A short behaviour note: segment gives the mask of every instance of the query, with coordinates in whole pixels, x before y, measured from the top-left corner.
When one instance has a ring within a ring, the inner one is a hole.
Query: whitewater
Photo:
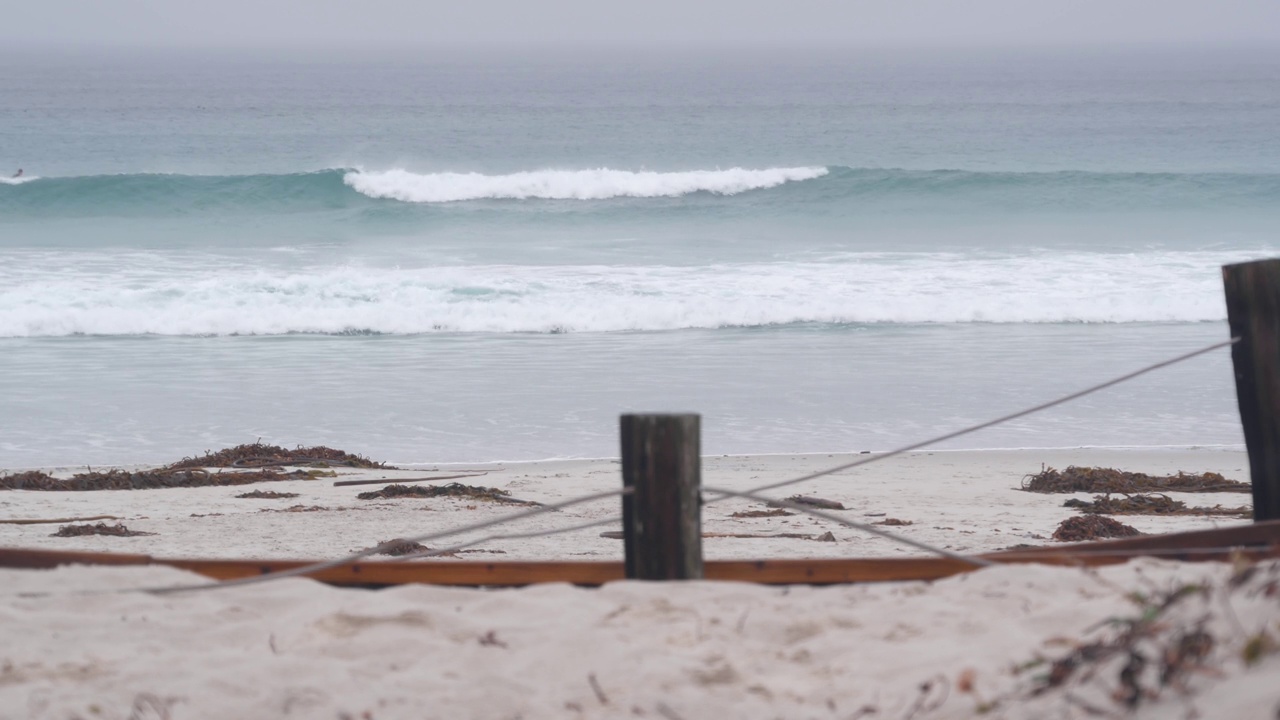
[[[0,270],[0,337],[80,335],[232,335],[471,332],[478,333],[599,332],[760,327],[792,324],[1213,322],[1225,320],[1225,307],[1217,278],[1202,269],[1251,257],[1242,253],[1191,252],[1142,255],[1065,254],[1054,257],[969,258],[954,254],[875,254],[846,256],[820,263],[727,264],[691,267],[637,266],[441,266],[414,269],[354,267],[275,270],[187,255],[180,261],[143,255],[81,257],[82,269],[69,272],[61,255],[16,256],[17,262]],[[1172,285],[1181,290],[1163,302],[1151,302]],[[115,265],[109,279],[87,269]]]
[[[344,182],[361,193],[376,198],[389,198],[410,202],[451,202],[489,198],[502,199],[523,199],[532,198],[594,200],[621,197],[671,197],[702,191],[723,195],[731,195],[751,190],[774,187],[789,181],[807,180],[827,175],[827,168],[799,168],[706,170],[679,172],[626,171],[603,168],[591,170],[546,170],[491,176],[474,173],[417,174],[398,169],[381,172],[355,172],[344,175]]]
[[[741,57],[675,57],[566,63],[492,58],[466,65],[406,60],[376,64],[171,57],[165,62],[50,57],[25,70],[0,65],[0,160],[29,174],[0,181],[0,467],[169,460],[170,450],[263,441],[347,446],[393,462],[464,462],[615,455],[617,413],[642,410],[700,411],[708,453],[751,453],[883,449],[1015,409],[1226,337],[1220,265],[1280,254],[1280,54],[1227,50],[1190,56],[1151,50],[1104,58],[1044,53],[907,57],[799,55],[772,63]],[[950,448],[1240,444],[1229,355],[1223,351],[1068,407],[950,444]]]

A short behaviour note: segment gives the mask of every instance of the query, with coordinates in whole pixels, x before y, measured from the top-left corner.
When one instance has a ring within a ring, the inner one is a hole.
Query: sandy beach
[[[1280,701],[1270,680],[1280,663],[1261,638],[1277,634],[1276,564],[1265,564],[1244,583],[1229,564],[1141,560],[1096,571],[1034,566],[993,568],[941,581],[810,588],[703,582],[676,584],[622,582],[591,590],[556,584],[504,591],[411,586],[375,591],[340,589],[295,579],[249,587],[161,596],[117,590],[192,583],[199,577],[163,567],[65,567],[50,571],[2,571],[4,651],[0,701],[2,718],[429,717],[738,717],[1087,717],[1092,708],[1125,715],[1119,655],[1051,690],[1039,686],[1051,662],[1114,631],[1107,618],[1141,617],[1161,595],[1192,584],[1206,592],[1170,605],[1150,632],[1151,679],[1162,673],[1156,660],[1195,627],[1205,629],[1215,642],[1168,685],[1144,679],[1135,717],[1271,717]],[[516,499],[552,503],[621,485],[616,459],[339,471],[339,477],[240,486],[128,491],[0,493],[2,520],[112,516],[132,530],[155,534],[135,537],[50,537],[59,524],[1,524],[2,546],[148,553],[159,557],[330,558],[386,541],[455,527],[524,509],[469,499],[357,500],[356,495],[384,485],[333,487],[334,481],[409,479],[473,470],[487,473],[465,482],[505,490]],[[1089,465],[1160,474],[1209,471],[1248,480],[1244,452],[1224,449],[1083,449],[913,453],[774,492],[777,498],[797,493],[841,502],[847,509],[833,512],[859,522],[904,521],[888,529],[956,552],[975,553],[1025,544],[1050,544],[1055,527],[1076,512],[1061,505],[1068,496],[1019,491],[1022,479],[1046,466]],[[803,516],[732,517],[763,503],[722,499],[703,508],[707,559],[880,556],[919,553],[844,526]],[[622,541],[600,535],[618,526],[609,524],[572,533],[481,544],[458,559],[621,559]],[[858,458],[826,454],[703,458],[703,485],[742,491]],[[527,519],[513,530],[549,529],[609,518],[620,511],[616,497]],[[1246,522],[1222,518],[1125,516],[1120,519],[1150,534]],[[1247,494],[1179,495],[1192,506],[1239,506]],[[252,489],[298,494],[282,499],[236,499]],[[1246,663],[1250,641],[1266,647]]]
[[[81,492],[7,492],[0,495],[0,508],[10,520],[110,516],[135,531],[155,534],[136,537],[50,537],[57,524],[0,525],[0,541],[4,546],[145,553],[165,557],[282,558],[324,559],[344,555],[393,538],[418,536],[516,512],[522,508],[476,500],[414,499],[359,500],[356,495],[386,487],[382,484],[335,487],[333,482],[353,480],[403,480],[481,471],[462,482],[507,491],[512,498],[548,504],[621,488],[620,466],[615,458],[502,464],[439,465],[395,470],[335,469],[339,477],[265,483],[248,486]],[[1179,472],[1217,472],[1230,479],[1248,480],[1248,463],[1243,451],[1218,449],[1085,449],[925,452],[896,457],[771,492],[771,498],[801,494],[839,502],[847,509],[835,512],[854,521],[873,524],[892,518],[909,524],[884,528],[957,553],[980,553],[1022,544],[1047,544],[1059,522],[1077,513],[1062,506],[1070,496],[1088,500],[1091,494],[1047,495],[1019,491],[1023,478],[1047,467],[1098,466],[1163,475]],[[919,553],[890,541],[805,515],[741,518],[732,514],[765,508],[763,503],[724,498],[704,507],[704,554],[709,559],[877,556]],[[871,456],[823,454],[709,457],[703,459],[703,486],[743,491]],[[600,533],[620,530],[620,523],[561,535],[487,543],[478,549],[512,560],[622,558],[622,541]],[[620,500],[608,498],[523,520],[514,530],[554,529],[619,515]],[[1198,516],[1133,516],[1124,520],[1144,533],[1160,533],[1229,525],[1240,520]],[[1188,505],[1236,507],[1249,502],[1239,492],[1187,495]],[[235,497],[256,489],[296,495],[279,499],[243,499]],[[830,531],[835,542],[783,537],[728,537],[748,534],[821,536]],[[49,468],[56,477],[68,477],[84,468]],[[464,543],[478,535],[461,535],[456,540]]]

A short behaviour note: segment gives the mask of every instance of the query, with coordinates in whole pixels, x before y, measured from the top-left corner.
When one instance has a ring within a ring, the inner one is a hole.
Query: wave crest
[[[726,170],[704,170],[677,172],[629,171],[602,168],[590,170],[545,170],[520,172],[503,175],[486,175],[478,173],[440,173],[418,174],[399,169],[376,172],[348,172],[343,179],[347,185],[366,196],[418,203],[436,203],[483,199],[556,199],[595,200],[622,197],[673,197],[702,191],[723,195],[732,195],[751,190],[771,188],[788,182],[814,179],[829,174],[826,167],[773,168],[755,170],[734,167]]]

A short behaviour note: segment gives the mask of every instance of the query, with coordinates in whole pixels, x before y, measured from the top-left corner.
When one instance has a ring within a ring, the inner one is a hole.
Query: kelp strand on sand
[[[1085,515],[1066,519],[1060,523],[1053,535],[1053,539],[1064,542],[1079,542],[1091,540],[1137,536],[1141,534],[1137,529],[1119,522],[1113,519],[1097,515]]]
[[[277,499],[294,498],[299,497],[299,493],[285,493],[273,491],[268,491],[257,490],[234,496],[238,499]]]
[[[1113,497],[1109,495],[1097,495],[1090,501],[1069,498],[1063,505],[1087,514],[1130,515],[1189,515],[1247,517],[1252,516],[1252,508],[1248,506],[1225,508],[1221,506],[1209,507],[1188,507],[1184,502],[1176,500],[1162,494],[1141,494],[1122,497]]]
[[[268,470],[252,472],[232,472],[210,473],[201,469],[179,470],[163,468],[155,470],[135,471],[118,470],[81,472],[68,479],[59,479],[38,471],[32,471],[0,477],[0,490],[67,491],[130,490],[186,487],[233,486],[264,482],[313,479],[311,475],[304,471],[283,472]]]
[[[1043,493],[1063,493],[1086,492],[1108,493],[1175,492],[1250,492],[1250,483],[1230,480],[1217,473],[1190,474],[1181,472],[1171,476],[1154,476],[1103,468],[1069,466],[1061,472],[1049,466],[1037,474],[1025,476],[1021,488],[1025,491]]]
[[[424,486],[408,486],[396,484],[388,485],[381,490],[357,494],[357,498],[362,500],[389,499],[405,497],[432,498],[444,497],[479,500],[491,502],[524,505],[537,505],[538,503],[511,498],[506,491],[494,488],[470,486],[454,482],[446,485]]]
[[[392,540],[380,542],[377,547],[383,548],[376,553],[396,557],[415,555],[422,553],[432,553],[434,549],[417,542],[412,542],[402,538],[397,538]],[[436,558],[447,557],[456,557],[461,554],[470,553],[505,554],[505,550],[491,549],[456,549],[437,552],[430,557]]]
[[[122,524],[109,525],[100,522],[93,525],[86,524],[78,525],[67,525],[60,527],[58,531],[50,536],[55,537],[76,537],[90,535],[115,536],[125,537],[155,535],[155,533],[132,531]]]
[[[785,499],[791,503],[808,506],[820,509],[835,510],[843,510],[847,508],[840,502],[811,496],[794,495]],[[767,502],[766,505],[770,507],[782,507],[774,502]]]
[[[229,486],[276,481],[313,479],[320,476],[331,477],[335,475],[317,470],[302,470],[284,471],[272,468],[290,465],[338,465],[369,469],[396,469],[344,451],[321,446],[288,450],[280,447],[255,443],[226,449],[197,458],[188,458],[164,467],[146,470],[130,471],[117,469],[79,473],[68,479],[60,479],[36,470],[0,476],[0,490],[27,490],[72,491],[149,489],[181,487]],[[206,467],[251,469],[212,473],[205,471]]]
[[[749,510],[731,513],[731,517],[736,518],[750,518],[792,516],[796,513],[780,508],[775,508],[766,510]]]
[[[202,457],[188,457],[166,467],[174,469],[212,467],[256,468],[291,465],[342,466],[367,469],[395,469],[382,462],[376,462],[362,456],[324,446],[300,447],[291,450],[278,446],[256,443],[240,445],[215,452],[206,451]]]

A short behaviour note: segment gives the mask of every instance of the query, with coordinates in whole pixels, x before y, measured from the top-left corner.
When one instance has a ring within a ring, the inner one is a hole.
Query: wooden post
[[[1251,469],[1254,521],[1280,519],[1280,260],[1274,259],[1223,266],[1223,276],[1231,337],[1241,338],[1232,348],[1238,403]]]
[[[647,580],[701,579],[703,575],[700,516],[700,418],[697,414],[628,414],[620,416],[621,458],[624,486],[633,492],[622,497],[626,578]]]

